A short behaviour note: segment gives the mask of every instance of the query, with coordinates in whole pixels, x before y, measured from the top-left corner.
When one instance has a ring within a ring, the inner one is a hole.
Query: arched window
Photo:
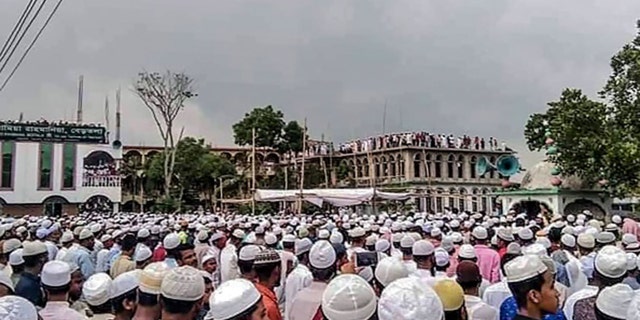
[[[437,155],[435,161],[435,177],[437,178],[441,178],[442,176],[442,157],[441,155]]]
[[[376,178],[380,177],[380,163],[378,158],[374,158],[373,160],[374,164],[374,177]]]
[[[404,179],[405,175],[405,162],[403,158],[401,157],[399,157],[398,166],[399,175]]]
[[[466,210],[466,199],[467,193],[466,189],[462,188],[459,190],[460,195],[458,207],[459,211],[462,212]]]
[[[363,171],[361,176],[364,177],[369,177],[370,173],[370,168],[369,163],[367,158],[363,159]]]
[[[381,176],[383,177],[387,177],[389,173],[388,170],[388,165],[386,157],[382,156],[380,160],[381,164]]]
[[[414,157],[414,178],[419,178],[421,177],[421,173],[422,161],[421,154],[417,153]]]
[[[491,170],[489,173],[489,177],[490,179],[494,179],[495,178],[495,174],[496,174],[495,170]],[[496,158],[493,156],[489,158],[491,159],[489,160],[491,164],[495,164],[496,162]]]
[[[469,164],[470,178],[475,179],[476,177],[476,171],[475,167],[477,160],[478,159],[474,156],[472,156],[469,162]]]
[[[396,163],[393,155],[392,154],[389,158],[389,168],[390,168],[389,172],[389,176],[394,177],[396,177]]]
[[[356,162],[356,166],[357,168],[356,173],[356,178],[362,177],[363,175],[362,168],[363,170],[362,163],[359,158],[358,160],[357,158]]]
[[[424,165],[426,170],[425,175],[425,177],[433,177],[432,166],[432,159],[431,154],[427,153],[425,157],[425,163]]]
[[[456,176],[459,178],[465,178],[464,175],[464,156],[460,155],[459,157],[458,155],[457,164],[456,162],[457,171],[458,175]]]
[[[455,158],[453,155],[449,155],[447,162],[447,177],[450,178],[454,178],[454,173],[455,173],[454,169],[455,165]]]
[[[478,196],[478,190],[474,188],[472,191],[472,199],[471,197],[472,203],[472,211],[475,212],[473,213],[478,212],[478,199],[477,194]]]

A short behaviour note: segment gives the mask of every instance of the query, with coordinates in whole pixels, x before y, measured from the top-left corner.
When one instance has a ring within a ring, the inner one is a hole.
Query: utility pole
[[[255,172],[256,168],[256,131],[254,126],[252,129],[252,188],[251,192],[252,198],[252,215],[255,215],[255,208],[256,202],[255,204],[256,176]]]
[[[305,156],[307,141],[307,120],[305,116],[303,130],[302,153],[301,175],[300,178],[299,193],[300,193],[298,201],[299,201],[298,206],[298,214],[302,214],[302,210],[303,196],[304,189],[305,167]]]

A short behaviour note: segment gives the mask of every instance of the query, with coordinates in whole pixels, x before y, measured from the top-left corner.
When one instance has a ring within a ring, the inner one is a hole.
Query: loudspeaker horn
[[[483,156],[479,158],[480,159],[476,162],[475,169],[478,176],[481,176],[491,171],[496,170],[496,167],[492,164],[489,161],[486,157]]]
[[[515,156],[511,155],[504,155],[499,157],[496,163],[496,167],[498,171],[502,176],[509,177],[514,175],[520,171],[520,165],[519,161]]]

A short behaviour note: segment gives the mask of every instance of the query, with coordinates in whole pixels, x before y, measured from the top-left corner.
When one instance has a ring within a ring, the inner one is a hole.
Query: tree
[[[234,134],[235,143],[241,146],[252,145],[252,131],[255,127],[256,135],[255,147],[266,147],[275,149],[282,153],[291,151],[298,152],[302,151],[302,143],[304,128],[296,121],[285,122],[283,112],[275,109],[270,105],[263,107],[256,107],[252,111],[245,114],[244,118],[232,126]]]
[[[304,129],[299,125],[297,121],[290,121],[283,129],[281,138],[279,142],[276,146],[276,148],[280,153],[291,152],[301,152],[303,149],[303,141]]]
[[[163,166],[164,190],[164,195],[169,196],[175,161],[175,141],[174,124],[175,120],[184,107],[186,101],[196,96],[193,87],[193,79],[184,73],[176,73],[168,71],[162,74],[155,72],[148,72],[144,71],[138,74],[138,78],[134,85],[134,91],[143,102],[150,112],[156,124],[158,130],[163,141],[164,153],[170,156],[164,158]],[[178,141],[182,137],[178,137]]]
[[[524,133],[529,150],[540,150],[545,144],[545,131],[548,130],[560,153],[551,156],[550,160],[556,163],[562,174],[577,175],[589,183],[599,182],[608,186],[614,195],[621,196],[638,191],[640,180],[640,102],[640,31],[634,39],[611,58],[612,73],[600,94],[604,102],[595,102],[576,89],[565,89],[558,101],[549,103],[549,109],[544,113],[532,115],[526,125]]]

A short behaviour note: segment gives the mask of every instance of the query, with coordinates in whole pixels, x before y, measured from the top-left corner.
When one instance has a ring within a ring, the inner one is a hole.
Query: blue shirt
[[[31,274],[24,271],[20,276],[20,278],[15,288],[15,294],[28,300],[38,307],[45,307],[44,295],[40,285],[41,284],[40,277]]]
[[[512,320],[517,316],[518,307],[515,298],[512,296],[503,301],[500,307],[500,320]],[[546,315],[541,319],[546,320],[567,320],[561,309],[556,314],[550,315]]]

